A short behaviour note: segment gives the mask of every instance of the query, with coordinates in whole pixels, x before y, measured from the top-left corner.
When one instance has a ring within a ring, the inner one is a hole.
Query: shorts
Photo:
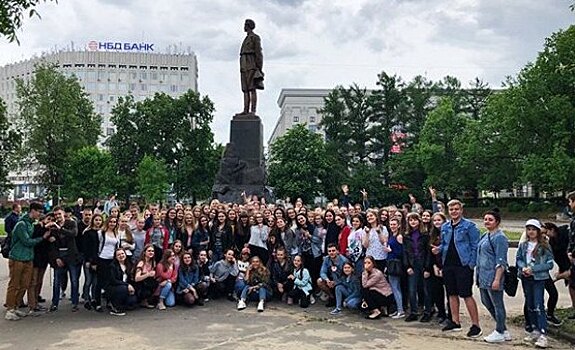
[[[467,298],[472,296],[472,291],[474,276],[474,270],[467,266],[444,266],[444,267],[442,272],[445,286],[448,296],[458,296],[462,298]]]

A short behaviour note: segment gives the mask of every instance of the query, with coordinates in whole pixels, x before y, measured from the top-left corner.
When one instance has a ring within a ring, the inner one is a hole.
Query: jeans
[[[335,288],[336,308],[342,309],[342,305],[345,300],[348,308],[354,309],[358,307],[362,299],[358,296],[354,296],[350,297],[352,292],[347,286],[341,285],[337,285]]]
[[[175,305],[175,296],[174,292],[172,288],[172,285],[170,281],[167,281],[166,285],[162,286],[160,290],[160,299],[163,299],[164,301],[165,306],[169,306],[170,307]]]
[[[424,279],[423,274],[424,273],[422,264],[416,262],[412,268],[414,272],[412,275],[408,275],[408,285],[410,305],[410,314],[418,314],[418,293],[419,295],[423,294],[424,314],[431,314],[431,299],[428,290],[427,279]]]
[[[246,284],[244,279],[238,279],[235,281],[234,290],[234,294],[240,297]]]
[[[390,275],[389,278],[389,282],[393,293],[394,299],[396,303],[397,309],[398,312],[403,313],[404,311],[402,299],[401,286],[401,278],[400,276],[396,276]]]
[[[496,323],[496,331],[502,334],[507,330],[506,323],[506,312],[504,302],[504,292],[496,290],[480,288],[480,295],[482,304],[485,306]]]
[[[534,330],[540,331],[543,334],[547,333],[547,322],[544,303],[544,294],[545,280],[535,280],[522,278],[522,285],[524,293],[525,301],[528,311],[530,322]]]
[[[83,267],[85,280],[83,287],[82,296],[85,301],[92,301],[96,294],[97,282],[97,272],[91,268],[87,268],[85,264]]]
[[[250,286],[246,285],[245,285],[243,290],[241,294],[241,299],[244,300],[248,300],[248,298],[252,300],[266,300],[271,296],[267,289],[265,287],[261,287],[256,290],[252,290],[250,293],[249,290]]]
[[[71,264],[67,264],[63,267],[58,267],[54,268],[54,278],[52,300],[52,305],[57,306],[59,305],[60,297],[60,293],[61,281],[68,275],[71,286],[71,291],[72,305],[78,305],[79,299],[79,289],[78,272],[80,265]]]

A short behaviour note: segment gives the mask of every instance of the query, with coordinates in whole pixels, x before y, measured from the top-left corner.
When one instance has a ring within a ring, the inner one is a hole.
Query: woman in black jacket
[[[83,235],[84,264],[83,269],[85,279],[82,294],[83,299],[85,300],[84,307],[89,310],[96,306],[95,301],[97,282],[97,273],[96,268],[99,250],[99,237],[98,232],[102,229],[104,220],[101,214],[93,214],[90,225],[86,230]]]
[[[113,261],[109,266],[109,278],[107,286],[105,287],[107,296],[111,305],[110,315],[125,316],[125,310],[133,308],[137,304],[137,299],[133,282],[131,279],[131,272],[132,268],[131,261],[127,256],[123,248],[118,248],[115,252]]]
[[[431,299],[428,291],[427,280],[430,276],[430,272],[427,269],[426,262],[428,261],[427,256],[430,253],[429,248],[429,235],[425,230],[419,213],[409,213],[407,216],[408,229],[404,237],[403,250],[403,261],[408,277],[408,286],[409,294],[410,314],[404,321],[411,322],[418,319],[418,306],[423,296],[424,312],[420,322],[429,322],[431,319]]]
[[[217,214],[216,220],[214,224],[211,228],[209,246],[209,250],[211,253],[211,261],[218,261],[223,259],[225,252],[229,249],[233,249],[234,243],[231,227],[228,223],[227,216],[224,211],[219,211]]]

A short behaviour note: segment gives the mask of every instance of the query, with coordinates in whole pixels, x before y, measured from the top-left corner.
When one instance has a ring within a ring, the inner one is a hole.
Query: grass
[[[560,309],[556,309],[555,314],[556,317],[563,321],[562,325],[560,327],[556,327],[549,325],[548,329],[550,334],[563,338],[563,334],[570,336],[570,339],[566,339],[572,342],[572,338],[575,333],[575,320],[569,320],[567,317],[573,315],[573,309],[569,308],[564,309]],[[522,314],[511,319],[511,322],[516,325],[522,327],[524,326],[524,318]]]
[[[2,223],[0,223],[0,236],[4,236],[5,235],[4,224]]]

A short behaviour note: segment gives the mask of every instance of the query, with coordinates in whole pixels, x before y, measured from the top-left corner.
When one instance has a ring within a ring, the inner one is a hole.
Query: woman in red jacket
[[[350,227],[347,224],[346,219],[344,214],[341,213],[336,215],[335,222],[340,231],[338,237],[338,246],[340,254],[345,256],[347,252],[348,237],[351,231]]]
[[[178,272],[175,266],[175,253],[169,249],[165,249],[161,261],[157,264],[155,273],[156,279],[159,284],[156,294],[159,295],[159,301],[157,307],[160,310],[165,310],[166,306],[171,307],[175,305],[175,300],[174,287],[177,280]]]
[[[153,223],[152,227],[147,230],[145,240],[145,244],[151,244],[154,248],[155,252],[155,256],[156,262],[159,262],[163,255],[163,253],[169,246],[169,232],[162,224],[160,215],[156,214],[153,219]]]

